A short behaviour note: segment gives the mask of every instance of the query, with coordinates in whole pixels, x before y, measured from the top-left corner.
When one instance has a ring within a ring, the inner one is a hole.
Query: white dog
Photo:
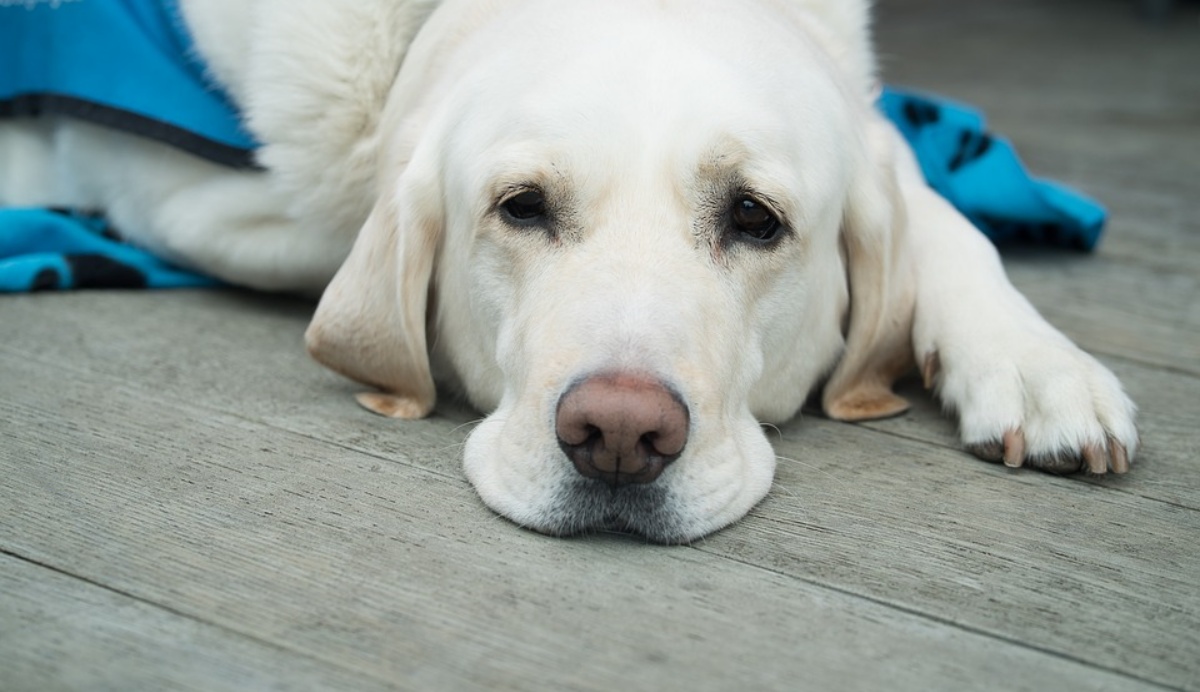
[[[401,418],[424,417],[435,405],[435,378],[490,414],[469,436],[465,471],[487,505],[524,526],[557,535],[613,526],[665,542],[690,541],[745,516],[770,488],[776,459],[759,423],[787,421],[818,386],[826,413],[843,421],[892,416],[908,407],[890,385],[917,362],[946,407],[958,415],[963,443],[981,456],[1056,471],[1125,472],[1137,446],[1133,406],[1112,374],[1048,324],[1011,286],[990,243],[924,183],[904,142],[871,106],[877,89],[866,0],[459,0],[431,1],[195,0],[182,4],[185,18],[210,68],[247,114],[266,171],[233,172],[149,142],[71,121],[0,124],[0,203],[100,207],[135,242],[230,281],[263,289],[326,290],[308,333],[308,349],[322,364],[379,390],[359,398],[371,410]]]

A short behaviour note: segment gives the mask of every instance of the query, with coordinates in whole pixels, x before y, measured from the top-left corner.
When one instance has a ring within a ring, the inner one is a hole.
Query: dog
[[[262,289],[323,293],[305,339],[315,360],[376,390],[359,396],[360,404],[387,417],[419,419],[434,409],[438,383],[490,414],[468,435],[464,471],[487,506],[523,526],[557,536],[613,528],[664,543],[686,543],[726,526],[750,512],[771,487],[776,457],[760,425],[788,421],[816,390],[826,415],[849,422],[897,415],[909,407],[891,385],[915,366],[959,425],[963,445],[985,459],[1057,472],[1125,473],[1137,450],[1135,408],[1112,373],[1046,322],[1009,283],[994,248],[966,219],[926,185],[906,144],[872,106],[878,88],[868,0],[443,0],[365,0],[351,4],[308,0],[183,0],[179,10],[212,76],[241,108],[260,149],[260,170],[230,170],[143,139],[60,118],[0,125],[0,202],[99,208],[135,243],[234,283]]]

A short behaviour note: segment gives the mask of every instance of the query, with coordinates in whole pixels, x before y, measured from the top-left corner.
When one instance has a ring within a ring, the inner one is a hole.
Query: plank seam
[[[198,616],[81,575],[76,574],[43,561],[20,554],[0,545],[0,556],[5,556],[122,597],[180,618],[224,631],[232,635],[287,654],[299,656],[348,674],[367,677],[386,687],[391,687],[391,681],[378,677],[360,669],[344,666],[309,652],[287,646]]]
[[[842,587],[771,568],[693,544],[691,548],[711,556],[720,558],[783,578],[804,583],[817,588],[860,600],[891,610],[957,630],[1056,658],[1115,675],[1125,679],[1172,692],[1187,692],[1186,688],[1179,687],[1131,674],[1120,669],[1107,666],[1051,649],[1026,642],[981,628],[962,623],[934,614]]]

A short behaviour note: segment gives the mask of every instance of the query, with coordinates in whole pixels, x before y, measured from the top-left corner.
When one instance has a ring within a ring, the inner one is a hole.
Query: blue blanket
[[[897,127],[911,146],[929,185],[947,199],[977,227],[995,243],[1021,242],[1042,244],[1091,251],[1099,242],[1107,217],[1105,209],[1094,201],[1062,185],[1031,177],[1008,142],[988,132],[983,116],[979,111],[948,100],[903,90],[887,88],[877,106]]]
[[[34,117],[50,114],[72,117],[150,137],[226,166],[253,168],[257,144],[247,132],[226,94],[210,81],[179,16],[175,0],[73,0],[69,2],[0,2],[0,119]],[[981,113],[960,104],[916,93],[887,88],[878,105],[910,142],[929,184],[952,203],[995,243],[1027,242],[1090,250],[1098,243],[1107,214],[1098,204],[1060,185],[1030,177],[1007,142],[988,133]],[[102,288],[159,288],[213,286],[218,282],[168,264],[145,251],[122,242],[120,234],[101,217],[76,210],[0,209],[0,292]]]
[[[103,217],[68,210],[46,209],[2,209],[0,213],[0,292],[21,292],[93,288],[180,288],[217,286],[218,282],[208,277],[175,267],[146,251],[122,242]]]

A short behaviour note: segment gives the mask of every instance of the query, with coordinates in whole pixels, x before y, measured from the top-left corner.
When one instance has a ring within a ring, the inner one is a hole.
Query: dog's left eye
[[[546,202],[543,194],[537,190],[525,190],[503,201],[500,206],[505,216],[511,221],[520,225],[527,225],[537,222],[546,216]]]
[[[736,200],[731,211],[731,219],[733,227],[742,238],[755,243],[764,244],[772,242],[779,236],[782,229],[782,224],[778,218],[770,209],[760,202],[750,197],[744,196]]]

